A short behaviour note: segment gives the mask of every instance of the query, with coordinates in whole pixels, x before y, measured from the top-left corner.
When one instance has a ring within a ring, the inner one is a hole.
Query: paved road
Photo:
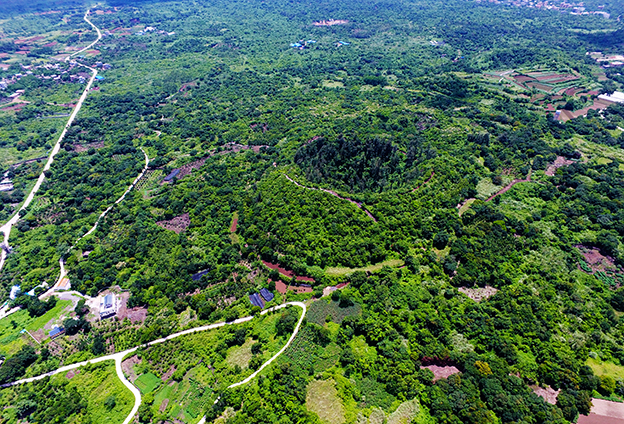
[[[81,108],[97,75],[97,70],[84,65],[80,65],[85,67],[91,71],[92,75],[87,84],[82,94],[50,154],[41,174],[19,210],[15,213],[9,221],[0,227],[0,233],[4,233],[4,244],[8,246],[9,237],[12,226],[18,221],[20,217],[19,212],[26,210],[34,198],[45,178],[45,171],[49,170],[53,162],[55,156],[59,151],[63,140],[67,132]],[[72,54],[67,60],[72,56],[76,55],[90,48],[102,39],[102,35],[100,31],[88,18],[90,11],[88,10],[85,14],[84,18],[96,31],[98,35],[97,39],[86,48]],[[5,263],[6,253],[4,249],[0,249],[0,271]]]
[[[99,223],[113,207],[123,201],[128,193],[132,190],[148,169],[149,163],[149,157],[142,147],[140,148],[143,153],[145,158],[145,165],[143,169],[122,195],[110,206],[104,211],[100,215],[93,226],[74,243],[67,251],[67,253],[73,249],[79,241],[93,233],[96,230]],[[64,260],[62,256],[59,260],[60,270],[60,274],[57,283],[59,283],[67,274],[64,264]],[[54,287],[48,292],[46,292],[46,295],[50,294],[54,291]]]
[[[110,360],[115,361],[117,375],[125,386],[135,395],[135,405],[123,424],[128,424],[132,421],[140,406],[141,402],[141,395],[139,390],[125,378],[121,366],[123,359],[129,354],[134,352],[142,346],[150,346],[158,344],[186,335],[218,328],[228,325],[238,324],[250,321],[255,317],[248,316],[237,319],[230,323],[222,322],[209,325],[186,330],[152,341],[146,344],[129,349],[113,354],[61,367],[53,371],[34,377],[23,379],[10,383],[5,384],[0,387],[9,387],[40,380],[46,377],[62,373],[90,364],[94,364]],[[257,376],[260,372],[284,352],[296,337],[307,311],[305,304],[301,302],[289,302],[268,309],[261,312],[262,315],[272,311],[281,309],[290,305],[302,308],[302,313],[293,333],[283,348],[266,362],[256,371],[248,377],[241,381],[228,386],[228,388],[233,388],[247,383]],[[206,422],[203,418],[201,423]]]

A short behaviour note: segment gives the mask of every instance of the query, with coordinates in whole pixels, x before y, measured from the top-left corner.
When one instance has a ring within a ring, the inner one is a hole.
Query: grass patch
[[[151,373],[146,373],[137,378],[134,383],[144,395],[145,394],[149,393],[155,390],[162,382],[158,377]]]
[[[117,424],[123,422],[131,410],[134,404],[134,397],[130,391],[123,385],[116,375],[114,363],[110,362],[79,368],[80,372],[74,375],[71,379],[67,379],[66,374],[59,374],[53,377],[56,380],[68,382],[68,388],[75,387],[80,394],[88,401],[87,414],[91,418],[91,422],[103,424]],[[106,400],[112,397],[115,399],[115,406],[109,409],[105,405]]]
[[[352,316],[359,315],[361,311],[360,305],[356,304],[352,304],[351,306],[341,307],[339,301],[326,301],[325,299],[321,299],[311,304],[307,316],[308,321],[320,325],[324,325],[328,316],[331,316],[331,321],[339,324],[348,316]]]
[[[502,176],[502,185],[497,185],[493,183],[491,178],[485,178],[479,181],[476,188],[478,193],[477,197],[481,199],[486,199],[499,191],[514,179],[508,176]]]
[[[459,215],[462,215],[465,211],[469,209],[476,199],[472,198],[473,199],[468,199],[461,207],[459,210]]]
[[[593,371],[596,376],[608,375],[616,379],[624,379],[624,366],[618,365],[611,362],[604,362],[597,359],[592,358],[588,358],[587,364]]]
[[[234,346],[229,349],[226,358],[226,363],[233,367],[237,365],[242,369],[247,368],[250,360],[252,356],[251,349],[252,344],[254,344],[254,340],[250,338],[243,345],[239,346]]]
[[[384,266],[395,267],[400,267],[405,263],[399,259],[390,259],[380,263],[359,268],[337,267],[330,267],[325,270],[326,275],[331,276],[340,276],[349,275],[357,271],[372,272],[377,272],[381,270]]]
[[[65,310],[73,304],[68,300],[58,300],[56,306],[40,317],[31,318],[26,310],[20,310],[0,321],[0,354],[4,355],[8,357],[16,353],[26,342],[24,337],[30,338],[28,335],[20,334],[20,330],[26,329],[32,333],[43,327],[52,320],[58,320]]]
[[[345,422],[345,413],[344,408],[339,398],[334,379],[327,380],[314,380],[309,383],[307,387],[306,406],[309,410],[316,413],[323,422],[334,424],[339,424]]]

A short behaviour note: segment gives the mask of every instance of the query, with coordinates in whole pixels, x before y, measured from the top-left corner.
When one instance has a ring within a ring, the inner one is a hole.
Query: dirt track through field
[[[502,189],[498,192],[492,195],[487,199],[486,198],[486,202],[488,202],[492,200],[496,197],[506,192],[512,188],[515,184],[523,182],[530,182],[531,180],[531,170],[529,170],[529,172],[526,178],[524,179],[515,179]]]

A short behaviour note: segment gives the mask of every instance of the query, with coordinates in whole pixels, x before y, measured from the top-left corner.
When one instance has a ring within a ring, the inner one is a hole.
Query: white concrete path
[[[59,151],[63,140],[67,132],[81,108],[97,75],[97,70],[88,66],[82,65],[91,71],[92,75],[87,84],[82,94],[57,141],[53,148],[43,169],[39,177],[22,205],[10,219],[10,220],[0,227],[0,233],[4,233],[4,243],[8,248],[10,232],[12,227],[20,219],[20,212],[26,210],[34,198],[45,178],[45,171],[49,170],[53,162],[54,158]],[[87,47],[71,55],[67,59],[84,51],[90,48],[100,41],[102,37],[100,30],[88,19],[89,9],[85,14],[84,18],[96,31],[98,35],[97,39]],[[5,249],[0,249],[0,270],[2,269],[7,255]]]
[[[186,330],[150,342],[144,345],[139,346],[116,353],[85,361],[61,367],[57,369],[41,375],[20,380],[2,385],[3,388],[33,382],[44,378],[50,376],[62,373],[90,364],[94,364],[110,360],[114,360],[117,374],[122,383],[132,392],[135,398],[135,404],[123,424],[128,424],[132,421],[140,406],[141,402],[141,395],[139,390],[131,383],[126,379],[121,366],[123,359],[129,354],[134,352],[142,346],[150,346],[158,344],[186,335],[218,328],[228,325],[238,324],[250,321],[255,317],[249,316],[237,319],[230,323],[222,322]],[[301,302],[289,302],[270,308],[261,312],[261,315],[284,308],[290,305],[302,308],[302,313],[292,335],[284,346],[272,357],[266,362],[256,371],[248,377],[241,381],[228,386],[227,388],[233,388],[247,383],[257,376],[260,372],[281,355],[290,345],[298,333],[307,311],[306,305]],[[205,418],[201,418],[200,423],[205,423]]]

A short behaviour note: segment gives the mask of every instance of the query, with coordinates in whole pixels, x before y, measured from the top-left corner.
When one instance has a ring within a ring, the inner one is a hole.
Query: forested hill
[[[94,4],[87,17],[103,34],[97,39],[80,3],[32,3],[32,14],[20,3],[4,2],[0,25],[0,78],[4,81],[0,105],[0,220],[20,217],[10,234],[10,250],[0,274],[0,304],[22,309],[0,320],[0,384],[54,370],[64,365],[140,346],[122,365],[130,381],[142,391],[140,423],[207,421],[241,423],[569,423],[590,412],[592,399],[624,400],[624,106],[605,102],[599,95],[624,89],[619,61],[622,24],[616,17],[463,0],[338,2],[145,0]],[[104,363],[0,391],[0,421],[77,423],[105,416],[122,423],[134,400]],[[259,315],[261,310],[293,300],[306,302],[308,312],[291,346],[249,383],[231,389],[282,349],[295,329],[300,308]],[[31,205],[18,213],[83,92],[87,99],[60,142],[60,149]],[[180,331],[249,316],[256,318],[153,345],[146,343]],[[61,263],[74,292],[36,298],[61,277]],[[120,307],[110,319],[99,309],[109,293]],[[595,1],[586,10],[603,11]],[[65,398],[73,403],[60,414]],[[45,400],[37,388],[51,392]]]

